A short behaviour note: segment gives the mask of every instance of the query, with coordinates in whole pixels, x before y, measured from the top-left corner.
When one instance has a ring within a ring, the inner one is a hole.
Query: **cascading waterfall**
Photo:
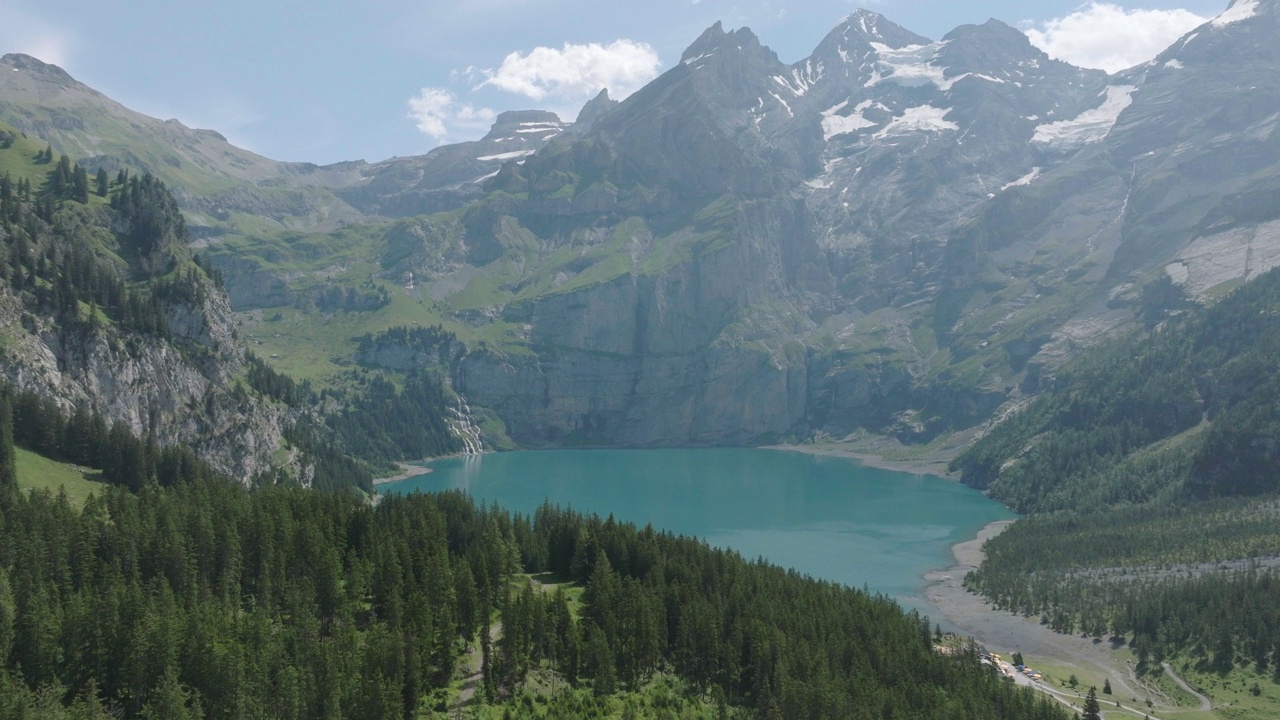
[[[462,396],[458,396],[455,405],[450,408],[452,415],[449,419],[450,430],[463,442],[463,455],[481,455],[484,451],[480,430],[473,420],[469,406]]]

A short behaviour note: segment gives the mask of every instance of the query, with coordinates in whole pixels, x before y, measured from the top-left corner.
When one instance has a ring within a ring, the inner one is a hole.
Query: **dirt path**
[[[467,675],[463,677],[463,684],[455,705],[455,709],[470,705],[483,679],[481,651],[479,647],[472,647],[464,655],[463,661]],[[489,626],[489,638],[491,647],[495,645],[501,636],[502,625],[500,621],[496,621]]]
[[[1014,671],[1010,675],[1018,685],[1030,687],[1046,694],[1058,702],[1079,712],[1083,706],[1087,695],[1076,692],[1069,692],[1052,686],[1043,682],[1034,680]],[[1149,708],[1141,708],[1101,696],[1097,698],[1099,703],[1099,714],[1105,719],[1109,713],[1133,720],[1133,714],[1155,720],[1164,720],[1165,717]],[[1159,713],[1176,712],[1166,709],[1161,709]]]
[[[1209,698],[1198,691],[1183,680],[1166,661],[1161,663],[1166,674],[1174,680],[1183,690],[1197,698],[1200,703],[1200,711],[1212,711],[1212,704]]]

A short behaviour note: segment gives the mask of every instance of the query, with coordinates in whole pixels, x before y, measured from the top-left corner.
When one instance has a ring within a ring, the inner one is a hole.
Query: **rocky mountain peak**
[[[1192,30],[1170,46],[1149,64],[1131,69],[1127,73],[1140,75],[1153,67],[1176,70],[1182,69],[1184,63],[1215,64],[1226,60],[1228,67],[1237,61],[1236,55],[1252,55],[1274,44],[1274,35],[1280,25],[1280,0],[1233,0],[1227,9],[1208,22]],[[1254,42],[1248,42],[1249,35],[1264,33]]]
[[[32,56],[20,53],[11,53],[0,57],[0,69],[16,72],[27,72],[46,82],[53,82],[66,86],[75,86],[80,85],[71,75],[56,65],[44,62]]]
[[[1054,60],[1033,45],[1025,34],[999,20],[991,19],[980,25],[963,25],[948,33],[941,44],[937,62],[947,67],[949,76],[967,72],[983,73],[1001,80],[1025,83],[1053,72],[1079,72],[1062,61]]]
[[[929,39],[912,32],[893,22],[876,12],[864,9],[858,9],[842,20],[824,39],[819,48],[833,41],[861,41],[867,43],[879,43],[895,48],[916,44],[929,44]]]
[[[1027,35],[1003,22],[992,18],[979,25],[968,24],[957,27],[945,36],[944,40],[953,43],[964,42],[974,44],[983,43],[996,44],[1001,46],[1019,48],[1030,45],[1030,41]]]
[[[1228,8],[1211,21],[1211,25],[1215,27],[1224,27],[1257,17],[1269,15],[1275,17],[1277,0],[1232,0]]]
[[[896,24],[879,14],[868,10],[858,10],[845,18],[821,41],[808,61],[815,65],[820,64],[830,72],[842,66],[845,71],[835,73],[850,78],[860,75],[874,60],[877,47],[894,49],[916,45],[928,45],[931,41]]]
[[[702,59],[714,56],[718,51],[727,50],[734,53],[756,54],[763,51],[772,55],[772,52],[763,46],[756,35],[747,26],[726,32],[721,21],[717,21],[686,49],[681,58],[682,63],[690,65]]]
[[[574,124],[575,130],[584,131],[592,127],[598,118],[619,104],[619,101],[610,98],[607,88],[601,90],[594,98],[586,103],[579,112]]]
[[[502,139],[547,140],[564,131],[566,125],[556,113],[542,110],[520,110],[504,112],[498,115],[489,132],[481,141],[496,141]]]

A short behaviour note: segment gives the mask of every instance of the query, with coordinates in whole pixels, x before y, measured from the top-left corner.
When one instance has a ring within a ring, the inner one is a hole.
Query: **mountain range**
[[[424,365],[439,371],[462,406],[480,416],[488,444],[645,446],[749,444],[873,433],[916,444],[972,430],[1051,385],[1055,370],[1081,347],[1228,290],[1280,263],[1280,12],[1276,0],[1235,0],[1223,14],[1181,38],[1152,61],[1112,75],[1055,61],[1000,21],[963,26],[933,42],[864,9],[847,16],[806,59],[786,65],[748,29],[708,28],[670,70],[619,103],[601,93],[572,124],[539,110],[504,114],[481,140],[436,148],[425,156],[324,166],[275,162],[236,148],[218,134],[136,114],[51,66],[20,54],[0,58],[0,120],[49,143],[89,169],[152,171],[174,189],[200,254],[222,272],[248,341],[280,368],[321,384],[335,382],[354,364],[398,374]],[[440,325],[459,341],[449,353],[417,353],[388,328]]]

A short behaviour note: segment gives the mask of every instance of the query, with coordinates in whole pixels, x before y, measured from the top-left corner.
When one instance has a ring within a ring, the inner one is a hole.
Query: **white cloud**
[[[0,15],[5,19],[0,25],[0,47],[5,52],[15,52],[28,54],[44,62],[60,66],[65,69],[72,58],[71,48],[75,45],[71,34],[42,19],[0,0]]]
[[[1023,28],[1033,44],[1052,57],[1083,67],[1099,68],[1112,73],[1151,60],[1181,36],[1208,20],[1185,9],[1158,10],[1128,9],[1110,3],[1093,2],[1066,16]]]
[[[498,69],[485,71],[487,78],[480,86],[491,86],[537,100],[553,97],[562,100],[583,98],[608,88],[612,97],[622,99],[659,74],[660,61],[655,51],[646,43],[621,38],[609,44],[565,44],[562,49],[537,47],[526,55],[516,52],[509,54]]]
[[[488,108],[478,108],[468,103],[460,102],[451,91],[441,88],[428,87],[421,89],[418,95],[408,100],[409,116],[415,121],[419,130],[439,141],[459,130],[470,133],[478,130],[482,132],[488,128],[496,117],[496,113]]]

